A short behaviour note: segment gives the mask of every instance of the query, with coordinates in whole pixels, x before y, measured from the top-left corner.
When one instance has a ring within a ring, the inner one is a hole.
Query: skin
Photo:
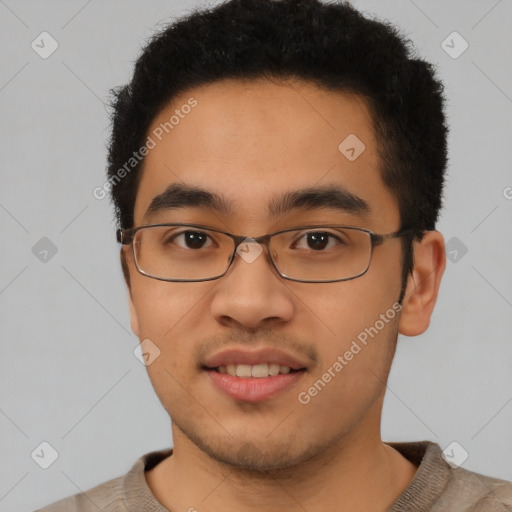
[[[369,272],[354,280],[334,283],[306,284],[280,279],[264,254],[249,265],[238,256],[226,275],[217,281],[190,283],[168,283],[145,277],[137,271],[128,245],[121,249],[130,273],[130,308],[132,330],[142,340],[150,338],[162,353],[147,369],[154,389],[172,420],[174,454],[145,474],[149,486],[159,501],[169,510],[280,511],[385,511],[413,479],[417,467],[381,440],[380,425],[383,400],[398,333],[414,337],[427,329],[445,266],[444,244],[442,235],[434,230],[414,244],[415,268],[409,278],[402,311],[306,406],[298,402],[296,394],[309,388],[350,346],[359,333],[372,324],[398,300],[401,287],[401,241],[397,238],[375,248]],[[147,155],[135,203],[135,226],[156,222],[197,222],[235,233],[254,237],[285,228],[314,223],[337,223],[365,227],[376,233],[396,232],[400,226],[398,203],[380,177],[377,144],[366,105],[358,96],[325,91],[308,82],[296,80],[246,82],[227,80],[186,91],[160,112],[149,131],[167,119],[192,96],[199,104]],[[200,368],[200,358],[231,347],[276,347],[298,356],[309,365],[296,387],[259,404],[240,403],[219,392]],[[369,203],[371,211],[365,218],[329,209],[297,210],[272,221],[265,214],[269,197],[308,186],[339,184]],[[224,216],[200,207],[161,213],[149,219],[143,217],[152,199],[174,182],[195,185],[220,193],[233,203],[234,215]],[[337,146],[352,132],[365,143],[366,149],[353,163],[340,153]]]

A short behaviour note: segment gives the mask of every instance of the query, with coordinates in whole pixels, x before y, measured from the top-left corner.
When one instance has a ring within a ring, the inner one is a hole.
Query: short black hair
[[[145,144],[149,128],[156,115],[176,96],[188,89],[224,79],[299,78],[331,91],[355,93],[365,100],[369,107],[378,143],[383,181],[397,199],[402,228],[413,228],[419,240],[424,232],[435,228],[442,202],[442,194],[447,158],[447,126],[444,114],[443,86],[431,64],[418,57],[410,41],[388,22],[366,17],[347,2],[324,3],[317,0],[230,0],[211,8],[197,10],[170,24],[151,38],[138,59],[130,83],[112,91],[112,129],[108,159],[108,180],[119,228],[133,228],[135,201],[143,159],[135,160],[132,155]],[[404,239],[403,286],[413,266],[412,238]],[[126,171],[131,157],[133,165]]]

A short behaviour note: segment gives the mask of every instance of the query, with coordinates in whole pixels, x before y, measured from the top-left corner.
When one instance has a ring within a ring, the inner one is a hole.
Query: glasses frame
[[[326,283],[347,281],[355,279],[365,274],[369,269],[372,259],[374,247],[378,246],[389,240],[414,234],[415,230],[411,228],[405,228],[395,232],[384,234],[377,234],[365,228],[343,225],[310,225],[288,228],[254,238],[249,236],[237,235],[218,229],[197,224],[179,223],[161,223],[140,226],[127,229],[116,229],[116,240],[123,245],[130,245],[137,270],[144,276],[165,282],[200,282],[216,280],[224,276],[230,268],[234,260],[238,247],[245,242],[256,243],[266,246],[268,258],[279,276],[290,281],[306,283]],[[307,280],[291,278],[281,272],[278,268],[271,254],[269,245],[272,237],[286,232],[321,228],[331,228],[357,230],[365,233],[369,236],[371,245],[370,256],[366,268],[360,273],[352,277],[330,280]],[[179,226],[216,232],[230,237],[234,242],[234,249],[228,264],[224,272],[214,277],[198,279],[181,279],[163,278],[149,274],[140,268],[137,259],[133,242],[137,232],[146,228],[161,227],[172,227]]]

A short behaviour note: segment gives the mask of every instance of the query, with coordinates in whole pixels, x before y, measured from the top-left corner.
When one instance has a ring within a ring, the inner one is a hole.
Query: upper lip
[[[307,366],[297,358],[291,355],[276,349],[265,348],[257,350],[249,351],[245,349],[227,349],[217,353],[209,357],[204,361],[203,366],[209,368],[216,368],[220,366],[224,366],[230,364],[241,364],[254,365],[266,363],[272,363],[290,367],[292,369],[297,370],[305,368]]]

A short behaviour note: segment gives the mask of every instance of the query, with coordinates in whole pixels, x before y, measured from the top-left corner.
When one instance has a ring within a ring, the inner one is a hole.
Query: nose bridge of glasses
[[[263,235],[258,237],[254,237],[242,235],[230,235],[234,242],[234,251],[238,250],[239,246],[243,244],[252,244],[263,245],[268,247],[270,239],[271,239],[271,235]]]
[[[235,258],[236,254],[247,263],[253,263],[264,251],[264,245],[269,250],[269,244],[270,236],[266,235],[258,237],[232,235],[231,237],[234,243],[232,262]]]

